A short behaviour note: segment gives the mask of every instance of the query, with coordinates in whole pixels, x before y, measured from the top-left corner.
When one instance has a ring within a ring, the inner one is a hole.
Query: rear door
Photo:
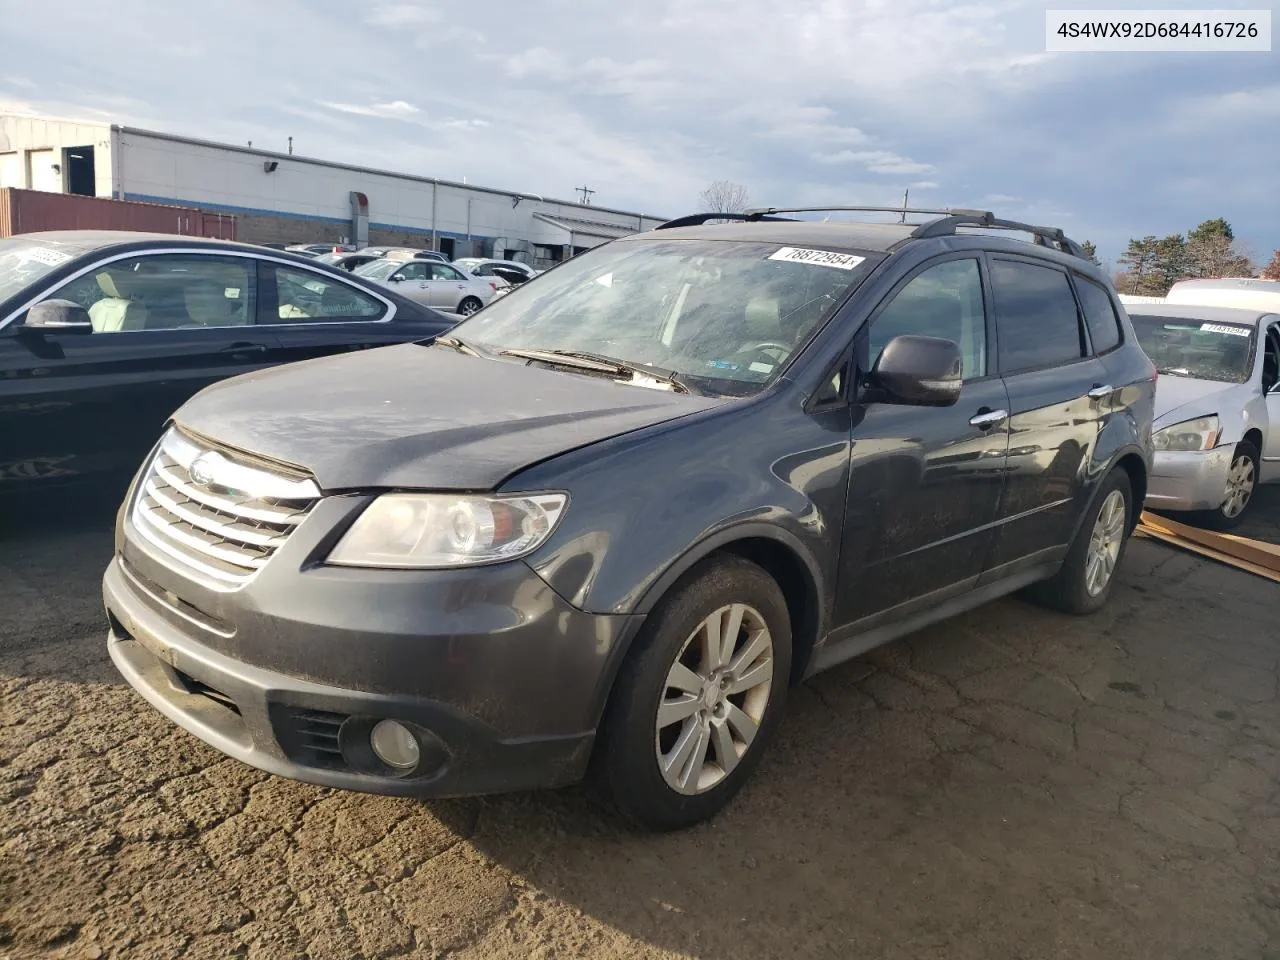
[[[987,576],[993,578],[1060,557],[1071,539],[1095,480],[1086,472],[1108,404],[1114,399],[1105,364],[1090,354],[1080,307],[1066,270],[1045,260],[1002,254],[988,254],[996,311],[999,369],[1007,389],[1010,407],[1008,469]]]
[[[439,325],[432,325],[408,309],[394,310],[391,302],[336,277],[300,266],[263,260],[260,265],[259,324],[269,328],[277,343],[272,362],[293,362],[336,353],[403,342],[433,335],[449,325],[443,317]]]
[[[992,528],[1000,504],[1008,436],[1008,402],[1003,381],[995,374],[981,257],[970,253],[930,261],[904,280],[879,308],[859,335],[856,349],[858,369],[869,370],[888,341],[897,335],[914,334],[942,337],[959,343],[964,361],[964,384],[955,406],[927,407],[875,402],[854,404],[850,476],[840,562],[837,623],[852,624],[882,613],[895,619],[910,612],[904,605],[937,602],[979,576],[992,539]]]
[[[253,324],[256,307],[254,258],[193,252],[135,255],[107,260],[50,292],[44,298],[68,298],[86,306],[94,323],[94,333],[37,332],[13,323],[0,332],[0,415],[4,415],[6,439],[0,476],[12,482],[73,477],[106,471],[133,470],[158,437],[168,416],[198,390],[220,379],[258,369],[267,363],[276,341],[272,333]]]
[[[429,266],[431,279],[427,282],[430,289],[428,304],[436,309],[455,310],[468,293],[468,282],[466,277],[450,264],[432,263]]]

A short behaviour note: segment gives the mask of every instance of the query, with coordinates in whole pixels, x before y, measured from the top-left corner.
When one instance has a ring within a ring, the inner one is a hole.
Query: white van
[[[1174,283],[1163,301],[1175,304],[1207,305],[1280,312],[1280,281],[1244,278],[1182,280]]]

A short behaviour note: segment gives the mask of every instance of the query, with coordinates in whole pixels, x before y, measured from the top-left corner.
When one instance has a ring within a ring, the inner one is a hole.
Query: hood
[[[1222,411],[1218,408],[1225,405],[1244,406],[1244,396],[1234,400],[1230,395],[1238,391],[1247,391],[1248,384],[1232,384],[1215,381],[1189,378],[1168,374],[1162,374],[1158,377],[1154,408],[1155,418],[1162,425]]]
[[[493,489],[514,472],[555,455],[643,427],[721,405],[727,401],[635,386],[600,378],[468,356],[449,349],[403,344],[276,367],[212,384],[190,400],[173,415],[176,422],[194,432],[230,446],[307,469],[325,490],[378,487],[472,490]]]

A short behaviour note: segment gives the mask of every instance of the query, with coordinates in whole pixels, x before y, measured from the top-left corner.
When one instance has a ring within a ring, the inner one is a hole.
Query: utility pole
[[[591,195],[597,192],[585,186],[574,188],[576,193],[577,192],[582,195],[580,203],[585,205],[588,201]]]
[[[909,189],[904,189],[903,208],[903,212],[900,219],[901,223],[905,224],[906,212],[908,208]]]
[[[288,154],[291,155],[293,154],[293,137],[289,135],[288,140]]]

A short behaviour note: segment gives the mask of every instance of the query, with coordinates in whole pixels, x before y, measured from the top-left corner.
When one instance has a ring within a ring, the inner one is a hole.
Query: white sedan
[[[353,273],[393,289],[398,293],[431,308],[469,316],[488,304],[497,294],[500,284],[494,279],[478,278],[453,265],[420,259],[378,259],[356,268]]]

